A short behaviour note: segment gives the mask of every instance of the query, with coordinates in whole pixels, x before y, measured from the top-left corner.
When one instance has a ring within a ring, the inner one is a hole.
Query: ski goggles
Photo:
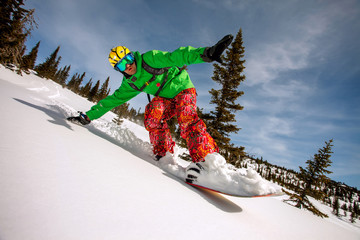
[[[134,55],[133,53],[129,53],[126,55],[119,61],[114,65],[115,70],[122,72],[126,70],[126,65],[129,64],[129,65],[133,64],[135,60]]]

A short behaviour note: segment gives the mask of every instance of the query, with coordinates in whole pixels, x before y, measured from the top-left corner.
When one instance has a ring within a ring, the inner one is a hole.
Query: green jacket
[[[192,64],[203,63],[204,61],[201,56],[206,48],[194,48],[190,46],[188,47],[182,47],[172,52],[165,52],[157,50],[153,50],[145,53],[143,56],[138,52],[134,52],[135,60],[136,60],[137,72],[128,78],[124,77],[120,87],[112,94],[100,101],[89,110],[85,114],[92,120],[99,118],[112,109],[128,101],[139,94],[141,92],[132,88],[129,84],[129,82],[134,84],[140,89],[145,83],[151,79],[153,75],[147,72],[142,66],[142,57],[148,65],[154,68],[172,67],[168,71],[168,77],[166,83],[158,96],[166,98],[174,98],[177,94],[186,89],[194,87],[186,70],[180,72],[179,67]],[[155,80],[143,89],[143,92],[153,95],[155,95],[159,88],[164,78],[167,73],[156,76]]]

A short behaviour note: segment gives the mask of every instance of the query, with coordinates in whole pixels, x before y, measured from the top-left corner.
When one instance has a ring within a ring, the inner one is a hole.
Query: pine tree
[[[37,66],[36,66],[34,70],[37,71],[38,75],[41,77],[47,78],[50,79],[54,79],[55,75],[58,70],[59,69],[57,69],[61,59],[61,56],[57,57],[57,55],[60,49],[60,46],[58,46],[51,55],[47,58],[46,58],[45,62],[42,63]]]
[[[68,82],[66,86],[67,86],[68,89],[73,90],[74,87],[78,78],[79,78],[79,74],[77,73],[75,73],[71,78],[69,82]]]
[[[129,108],[130,104],[129,103],[125,103],[121,105],[116,107],[113,110],[112,108],[112,112],[113,112],[118,115],[119,118],[129,118]]]
[[[89,93],[88,100],[93,102],[97,100],[98,98],[98,92],[100,84],[100,80],[98,80],[95,85],[90,91]]]
[[[331,180],[324,174],[329,174],[332,172],[326,169],[331,166],[332,161],[330,159],[332,151],[331,151],[333,139],[328,142],[325,142],[326,146],[318,150],[318,153],[314,155],[313,159],[306,161],[307,165],[306,169],[300,167],[300,174],[298,175],[299,179],[303,182],[303,187],[299,187],[296,189],[294,194],[288,192],[284,190],[283,191],[289,195],[290,199],[284,201],[292,201],[296,203],[296,207],[300,208],[304,207],[315,214],[321,217],[328,217],[327,215],[319,211],[310,201],[307,196],[311,196],[318,200],[322,200],[326,197],[325,192],[321,190],[322,184],[325,184]]]
[[[355,223],[356,221],[355,222],[356,216],[357,215],[353,212],[351,212],[350,217],[350,221],[351,223]]]
[[[83,81],[86,74],[85,72],[77,79],[76,80],[75,85],[73,91],[78,94],[80,93],[80,87]]]
[[[75,73],[69,82],[68,81],[67,88],[74,92],[78,94],[81,92],[81,88],[80,87],[83,81],[86,74],[85,71],[81,76],[77,73]]]
[[[80,93],[81,96],[85,97],[89,96],[90,91],[92,87],[92,77],[87,84],[85,86],[81,88]]]
[[[129,120],[134,121],[136,117],[137,111],[133,108],[132,107],[129,111]]]
[[[57,71],[54,78],[54,81],[58,82],[58,83],[64,87],[65,87],[67,78],[69,77],[69,73],[71,66],[71,65],[67,66],[66,66]]]
[[[106,97],[108,92],[109,81],[110,77],[107,77],[106,81],[103,83],[99,91],[98,96],[98,101]]]
[[[341,215],[340,214],[340,203],[338,198],[336,196],[333,201],[332,208],[333,206],[333,213],[337,216]]]
[[[232,123],[236,122],[235,116],[235,112],[243,109],[244,108],[235,101],[245,93],[238,90],[240,83],[245,80],[245,76],[242,74],[245,68],[244,66],[245,60],[243,60],[245,49],[243,46],[242,34],[242,30],[240,29],[235,39],[232,43],[230,48],[226,51],[226,56],[222,56],[223,63],[219,64],[214,64],[214,74],[212,78],[214,81],[220,85],[221,89],[218,90],[212,89],[208,92],[212,95],[210,104],[215,104],[215,110],[203,115],[205,121],[209,132],[219,146],[220,152],[228,157],[231,152],[238,152],[239,148],[234,147],[230,142],[231,141],[230,136],[231,133],[236,133],[241,129]]]
[[[354,215],[355,213],[355,218],[357,218],[360,214],[360,209],[358,204],[354,201],[352,211],[353,209]]]
[[[30,69],[34,69],[35,64],[37,57],[39,47],[40,43],[40,41],[31,49],[30,53],[22,57],[22,60],[20,65],[20,69],[26,71],[28,71]]]
[[[346,218],[348,209],[346,203],[344,203],[341,207],[341,208],[344,212],[344,215]]]
[[[8,63],[12,63],[19,66],[21,62],[21,59],[25,49],[25,42],[31,31],[36,24],[34,17],[34,9],[28,10],[22,7],[24,5],[23,0],[0,0],[0,63],[6,64]]]

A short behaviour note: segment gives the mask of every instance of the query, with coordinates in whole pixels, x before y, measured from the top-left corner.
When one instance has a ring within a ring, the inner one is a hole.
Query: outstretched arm
[[[221,56],[223,52],[231,43],[233,39],[233,35],[227,35],[214,45],[215,46],[209,47],[195,48],[190,46],[186,47],[181,47],[172,52],[168,52],[156,50],[150,51],[145,53],[143,57],[146,63],[155,68],[159,68],[176,66],[181,67],[185,65],[189,65],[199,63],[216,61],[222,63]]]

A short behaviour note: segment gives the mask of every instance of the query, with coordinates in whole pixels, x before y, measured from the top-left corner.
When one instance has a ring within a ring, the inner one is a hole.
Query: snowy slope
[[[86,111],[93,104],[50,81],[26,74],[22,77],[0,65],[0,129],[0,240],[47,239],[90,239],[218,239],[360,239],[360,225],[341,221],[331,215],[330,209],[320,204],[321,209],[332,216],[328,219],[322,219],[309,212],[297,209],[282,202],[284,196],[280,197],[251,199],[230,197],[201,191],[190,187],[149,160],[151,152],[146,130],[127,121],[120,127],[112,124],[111,119],[115,116],[110,113],[86,127],[78,126],[65,121],[65,117],[77,110]]]

